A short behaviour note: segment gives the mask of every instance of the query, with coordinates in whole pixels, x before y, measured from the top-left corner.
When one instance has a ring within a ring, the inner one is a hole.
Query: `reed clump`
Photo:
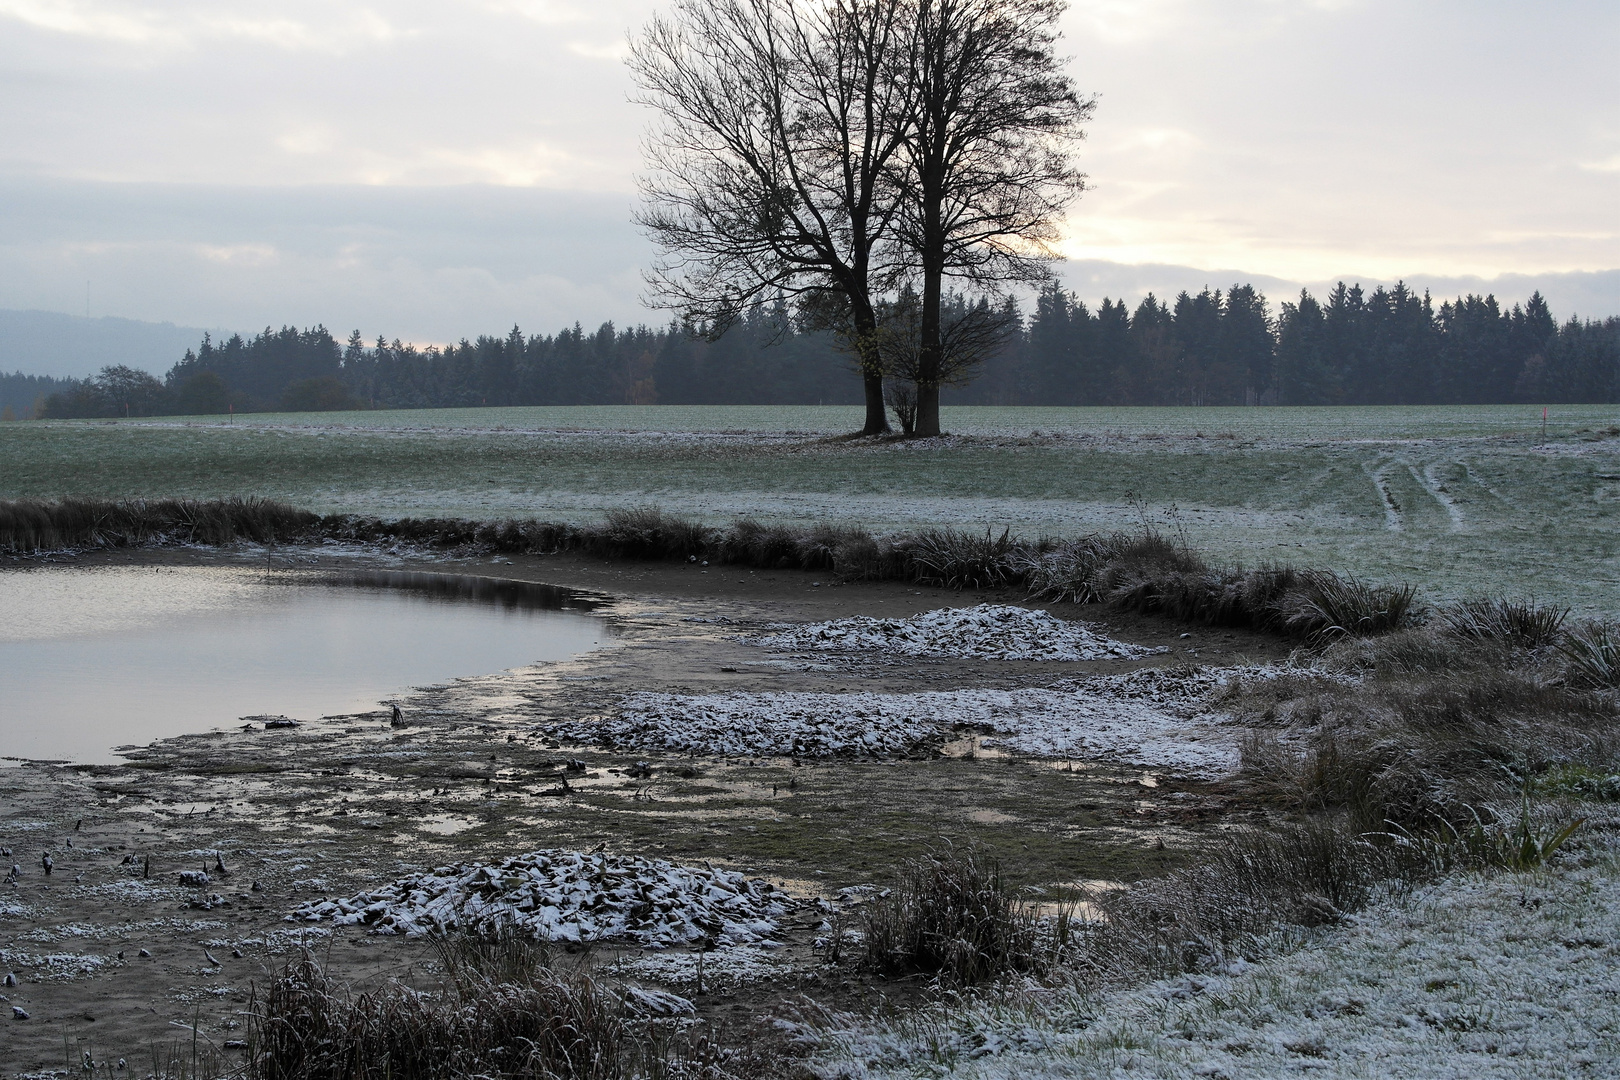
[[[74,548],[125,547],[169,543],[220,545],[241,541],[272,543],[319,540],[319,516],[272,500],[248,497],[210,500],[174,499],[142,500],[113,500],[81,498],[0,500],[0,552],[18,554]]]
[[[0,553],[24,554],[41,550],[175,543],[285,543],[326,541],[415,546],[464,552],[542,555],[570,552],[612,559],[698,561],[759,568],[829,572],[851,580],[902,581],[960,589],[1017,589],[1036,599],[1106,604],[1117,610],[1158,614],[1182,621],[1253,629],[1305,642],[1383,634],[1419,621],[1413,586],[1379,586],[1324,571],[1276,567],[1218,567],[1155,531],[1029,541],[1002,533],[934,529],[879,536],[853,527],[772,525],[747,518],[716,527],[649,507],[610,511],[601,523],[582,525],[534,520],[384,519],[351,515],[317,516],[270,500],[245,498],[212,500],[0,500]]]
[[[901,864],[892,887],[869,904],[864,913],[863,943],[867,967],[884,976],[930,975],[951,986],[973,986],[1015,973],[1044,973],[1056,959],[1046,941],[1037,907],[1017,897],[1002,875],[997,860],[972,847],[953,847]]]
[[[425,991],[396,982],[356,995],[333,983],[319,963],[307,953],[287,963],[251,1007],[245,1076],[255,1080],[732,1080],[764,1065],[759,1057],[724,1047],[708,1025],[662,1025],[641,1015],[630,1000],[581,971],[555,968],[545,945],[508,928],[488,935],[455,935],[435,942],[445,985],[438,991]]]

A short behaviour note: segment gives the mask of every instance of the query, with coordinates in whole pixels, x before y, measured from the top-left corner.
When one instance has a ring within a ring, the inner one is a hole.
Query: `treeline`
[[[19,373],[0,373],[0,420],[8,420],[32,418],[44,410],[46,399],[51,395],[71,387],[71,380]]]
[[[949,403],[1013,405],[1123,405],[1605,403],[1620,401],[1620,319],[1557,322],[1539,293],[1507,310],[1492,297],[1469,296],[1437,305],[1401,285],[1368,293],[1341,284],[1320,302],[1306,292],[1273,314],[1265,297],[1250,285],[1180,295],[1169,305],[1150,295],[1134,307],[1106,298],[1095,310],[1055,286],[1041,293],[1028,316],[1009,306],[1004,344],[970,380],[946,390]],[[619,329],[609,322],[590,334],[576,326],[552,336],[528,336],[518,329],[442,348],[363,339],[357,331],[341,344],[324,328],[271,330],[218,343],[206,337],[162,378],[118,365],[48,395],[42,412],[51,417],[194,415],[240,411],[594,404],[859,404],[863,389],[848,357],[828,333],[800,330],[786,306],[751,314],[714,342],[673,327]]]
[[[954,395],[958,403],[1085,405],[1123,405],[1607,403],[1620,401],[1620,319],[1557,322],[1539,293],[1507,310],[1492,296],[1470,296],[1439,304],[1400,285],[1371,293],[1341,283],[1321,302],[1306,292],[1272,316],[1265,298],[1250,285],[1180,295],[1169,305],[1150,295],[1129,311],[1124,303],[1105,299],[1095,311],[1059,288],[1043,291],[1025,328],[979,380]]]

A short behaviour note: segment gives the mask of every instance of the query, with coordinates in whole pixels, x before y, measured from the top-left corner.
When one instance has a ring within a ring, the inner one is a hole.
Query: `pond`
[[[248,715],[283,715],[307,721],[323,716],[369,711],[409,688],[579,655],[609,641],[608,627],[581,595],[546,585],[449,575],[379,571],[336,573],[211,567],[40,568],[0,572],[0,759],[112,763],[120,760],[113,748],[239,724]]]

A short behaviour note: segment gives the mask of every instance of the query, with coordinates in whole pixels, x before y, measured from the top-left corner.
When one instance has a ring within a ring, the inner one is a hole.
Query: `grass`
[[[1562,628],[1570,609],[1539,605],[1533,601],[1517,601],[1502,597],[1466,600],[1442,609],[1441,614],[1454,633],[1473,638],[1511,640],[1532,648],[1557,644],[1561,638]]]
[[[1343,641],[1325,652],[1324,663],[1361,676],[1359,685],[1347,686],[1327,680],[1233,687],[1226,703],[1237,713],[1263,724],[1296,723],[1305,733],[1304,743],[1288,749],[1274,739],[1258,738],[1245,751],[1244,777],[1253,792],[1299,810],[1344,812],[1363,830],[1394,828],[1461,837],[1478,827],[1483,807],[1517,800],[1521,788],[1543,774],[1620,772],[1620,746],[1613,734],[1620,719],[1620,700],[1593,686],[1578,657],[1568,658],[1521,635],[1478,637],[1473,622],[1459,629],[1450,619],[1380,637]]]
[[[403,518],[598,520],[608,511],[660,504],[713,526],[745,516],[765,525],[825,523],[883,533],[920,532],[946,521],[973,535],[1071,536],[1119,532],[1138,524],[1127,491],[1151,507],[1178,506],[1188,540],[1219,563],[1322,565],[1361,580],[1414,580],[1434,599],[1533,593],[1582,617],[1620,614],[1619,531],[1620,439],[1588,440],[1614,424],[1614,409],[1570,410],[1542,447],[1538,412],[1495,407],[1434,409],[1212,410],[974,410],[952,414],[957,430],[980,433],[970,439],[881,445],[828,441],[812,433],[844,430],[837,410],[470,410],[255,418],[241,423],[47,422],[0,425],[0,497],[213,498],[251,493],[324,513]],[[1237,439],[1198,436],[1233,431]]]
[[[952,847],[906,862],[896,870],[894,884],[865,909],[862,942],[867,966],[886,977],[929,974],[952,986],[973,986],[1015,973],[1045,973],[1058,957],[1045,937],[1039,908],[1018,897],[1002,875],[998,860],[973,847]]]
[[[1620,629],[1611,623],[1591,623],[1569,634],[1561,645],[1562,650],[1569,659],[1572,671],[1578,680],[1590,686],[1606,689],[1620,688]]]
[[[248,1057],[243,1073],[250,1080],[719,1080],[758,1075],[759,1055],[723,1047],[709,1024],[671,1026],[645,1018],[632,999],[578,967],[555,967],[548,947],[506,929],[489,935],[453,935],[434,942],[444,984],[437,990],[423,990],[394,980],[362,994],[336,984],[308,952],[287,963],[248,1009]]]
[[[238,541],[275,542],[308,536],[318,520],[314,514],[262,498],[116,500],[71,497],[58,500],[0,500],[0,552],[27,553],[73,547],[122,547],[164,543],[226,544]]]
[[[1388,633],[1411,622],[1416,614],[1414,586],[1374,586],[1325,571],[1213,566],[1186,547],[1173,544],[1147,524],[1140,535],[1090,536],[1071,541],[1033,540],[941,529],[879,537],[852,527],[764,525],[746,518],[720,529],[649,507],[611,511],[601,524],[582,526],[540,521],[385,520],[340,516],[318,517],[286,505],[258,499],[140,502],[74,498],[52,502],[32,499],[0,501],[0,551],[25,553],[43,549],[179,542],[224,544],[234,541],[413,543],[438,548],[546,555],[568,550],[613,559],[701,561],[776,569],[829,570],[850,579],[903,581],[957,588],[994,589],[1017,588],[1047,599],[1103,602],[1117,609],[1162,614],[1181,621],[1251,628],[1303,640]]]

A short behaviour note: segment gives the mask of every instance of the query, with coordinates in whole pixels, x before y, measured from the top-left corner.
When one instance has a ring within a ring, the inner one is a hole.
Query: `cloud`
[[[224,11],[217,3],[133,3],[122,0],[0,0],[0,18],[8,17],[34,29],[128,46],[194,49],[212,42],[251,42],[290,52],[312,52],[340,56],[360,47],[393,40],[404,33],[373,8],[344,9],[342,5],[306,4],[307,12],[307,17],[249,17]]]
[[[545,296],[570,297],[584,320],[633,315],[647,249],[626,224],[646,112],[631,103],[622,40],[666,0],[290,0],[245,5],[206,0],[0,0],[0,183],[55,185],[76,213],[33,220],[2,205],[0,307],[83,282],[82,272],[123,285],[122,313],[208,324],[308,311],[436,340],[504,310],[563,312]],[[1384,281],[1427,274],[1480,281],[1620,267],[1620,226],[1615,217],[1620,109],[1610,45],[1620,31],[1620,10],[1609,0],[1571,0],[1534,11],[1496,0],[1231,0],[1076,0],[1063,26],[1080,89],[1102,95],[1079,161],[1092,186],[1068,218],[1063,250],[1074,259],[1113,266],[1234,267],[1283,283],[1319,282],[1349,272]],[[570,191],[616,267],[600,272],[576,222],[535,208],[566,205]],[[174,272],[143,274],[129,244]],[[431,293],[452,282],[464,318]],[[521,261],[500,228],[527,230]],[[453,267],[483,268],[489,276],[443,277]],[[125,216],[113,221],[95,208],[118,204]],[[237,252],[221,264],[204,251]]]

